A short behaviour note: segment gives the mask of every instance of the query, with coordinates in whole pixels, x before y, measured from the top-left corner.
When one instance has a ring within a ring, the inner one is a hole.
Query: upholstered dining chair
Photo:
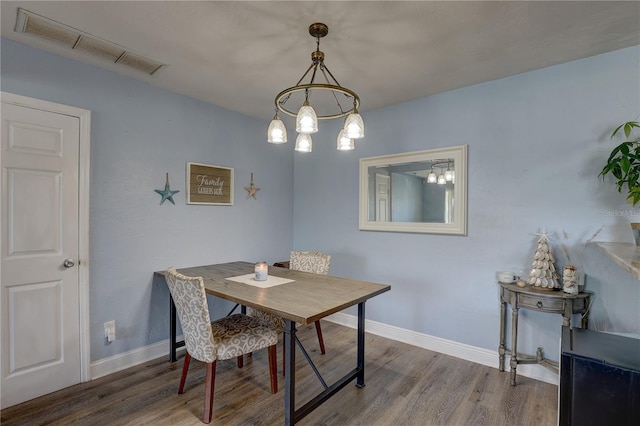
[[[314,250],[308,251],[292,251],[290,254],[290,262],[289,266],[291,270],[296,270],[324,275],[328,275],[331,261],[331,255]],[[285,327],[285,322],[282,317],[269,313],[257,310],[249,309],[247,314],[260,319],[279,331],[283,331]],[[321,321],[317,320],[315,326],[322,355],[325,354],[325,349],[320,322]],[[283,373],[285,368],[284,353],[284,338],[283,341]]]
[[[182,395],[191,358],[198,360],[207,364],[205,387],[205,398],[203,422],[210,423],[213,411],[215,376],[217,360],[237,359],[238,367],[242,367],[243,355],[268,347],[271,392],[277,393],[276,345],[278,340],[278,333],[261,321],[248,315],[236,314],[211,322],[210,320],[204,285],[202,277],[191,277],[180,274],[173,268],[168,268],[165,276],[171,295],[174,301],[184,336],[186,351],[178,393]]]

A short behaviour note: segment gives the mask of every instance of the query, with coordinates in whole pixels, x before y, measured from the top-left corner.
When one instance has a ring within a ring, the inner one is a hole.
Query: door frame
[[[88,110],[0,91],[1,102],[75,117],[79,118],[79,172],[78,176],[79,204],[78,240],[79,246],[78,271],[79,284],[79,316],[80,370],[81,382],[90,381],[90,323],[89,300],[89,206],[90,184],[90,136],[91,112]]]

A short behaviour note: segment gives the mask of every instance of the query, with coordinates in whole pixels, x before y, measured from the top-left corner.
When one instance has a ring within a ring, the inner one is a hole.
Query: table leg
[[[290,425],[295,424],[295,341],[296,326],[295,322],[287,319],[285,322],[285,329],[283,335],[285,343],[285,405],[284,409],[285,419],[285,425]]]
[[[177,321],[176,316],[177,318],[176,308],[172,297],[170,293],[169,297],[170,311],[170,345],[169,362],[177,362],[176,351],[177,347],[176,342],[176,335]]]
[[[362,388],[365,386],[364,379],[364,364],[365,342],[365,302],[358,303],[358,323],[357,340],[358,344],[357,349],[357,368],[359,371],[356,378],[356,385],[358,388]]]
[[[518,318],[518,308],[512,305],[512,343],[511,347],[510,368],[510,381],[512,386],[516,386],[516,371],[518,362],[517,357],[517,340]]]
[[[499,357],[499,371],[505,371],[505,358],[506,348],[505,344],[506,336],[506,304],[501,295],[500,320],[500,332],[499,351],[498,349]]]

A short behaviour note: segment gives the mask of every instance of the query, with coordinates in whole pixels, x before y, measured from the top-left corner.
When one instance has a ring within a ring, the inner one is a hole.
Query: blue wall
[[[165,285],[152,282],[152,272],[172,266],[183,267],[237,260],[270,261],[288,259],[292,243],[292,150],[290,146],[275,146],[266,143],[266,123],[225,110],[216,106],[158,89],[150,85],[2,39],[2,91],[14,93],[91,110],[90,284],[91,357],[93,361],[147,345],[168,338],[168,292]],[[235,204],[231,206],[198,206],[185,204],[186,164],[191,161],[235,168]],[[159,206],[160,196],[153,189],[164,189],[166,171],[170,176],[171,188],[182,191],[174,197],[176,205],[166,202]],[[104,344],[102,323],[112,319],[117,321],[118,339],[109,345]],[[257,188],[261,188],[256,200],[247,198],[243,187],[249,185],[252,171]],[[229,310],[225,302],[211,299],[221,316]]]
[[[167,338],[166,288],[152,283],[152,272],[173,264],[178,267],[240,259],[273,261],[286,259],[291,249],[320,249],[332,254],[331,274],[392,284],[392,290],[367,303],[367,317],[379,322],[491,350],[498,346],[498,293],[494,272],[501,270],[525,270],[532,261],[536,238],[533,234],[545,228],[556,235],[553,242],[558,268],[571,261],[587,272],[586,288],[597,293],[590,313],[596,328],[640,333],[640,283],[608,260],[589,240],[632,242],[628,218],[640,212],[628,205],[610,182],[604,184],[596,177],[613,145],[607,135],[620,122],[633,119],[640,113],[640,46],[477,85],[364,114],[368,134],[351,153],[334,150],[338,123],[322,123],[311,154],[294,154],[292,145],[276,146],[264,142],[267,122],[245,117],[227,110],[3,39],[1,90],[92,110],[91,200],[91,357],[94,361]],[[358,158],[463,144],[469,144],[469,233],[467,237],[358,231]],[[185,165],[188,160],[236,168],[235,203],[234,207],[184,205]],[[560,317],[521,311],[521,349],[532,353],[539,344],[557,360]],[[163,188],[165,171],[170,173],[172,188],[181,190],[175,206],[160,202],[153,189]],[[118,321],[119,339],[105,346],[102,324],[111,318]],[[258,200],[247,200],[244,188],[253,172],[259,188]],[[224,312],[227,306],[217,299],[214,309]]]
[[[392,284],[392,290],[368,302],[367,317],[379,322],[495,351],[498,345],[499,309],[496,270],[527,270],[533,259],[537,232],[545,228],[556,235],[552,241],[558,269],[570,262],[587,272],[586,288],[597,293],[591,310],[592,325],[602,329],[640,333],[640,283],[618,267],[593,245],[585,245],[589,240],[633,242],[628,217],[611,215],[610,211],[638,215],[640,211],[627,204],[611,182],[603,183],[597,176],[614,145],[607,137],[620,122],[636,119],[640,111],[640,46],[618,51],[452,91],[364,114],[366,138],[356,142],[355,152],[336,152],[332,140],[338,129],[323,124],[316,136],[313,155],[295,156],[294,217],[294,249],[314,248],[332,253],[332,274]],[[358,158],[458,145],[469,145],[468,190],[468,236],[454,236],[358,231]],[[557,358],[561,317],[521,310],[521,349],[532,353],[539,344],[551,358]]]

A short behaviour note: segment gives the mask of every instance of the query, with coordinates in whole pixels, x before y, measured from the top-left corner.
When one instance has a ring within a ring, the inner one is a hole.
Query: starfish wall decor
[[[181,191],[177,190],[174,191],[170,190],[169,177],[167,172],[166,174],[166,181],[164,190],[159,190],[157,189],[153,190],[162,196],[160,203],[161,206],[166,200],[169,200],[172,204],[176,205],[173,199],[173,195]]]
[[[248,200],[251,196],[252,197],[257,200],[256,195],[260,188],[255,187],[253,179],[253,173],[251,173],[251,182],[249,187],[244,187],[244,188],[248,193],[247,198]]]

